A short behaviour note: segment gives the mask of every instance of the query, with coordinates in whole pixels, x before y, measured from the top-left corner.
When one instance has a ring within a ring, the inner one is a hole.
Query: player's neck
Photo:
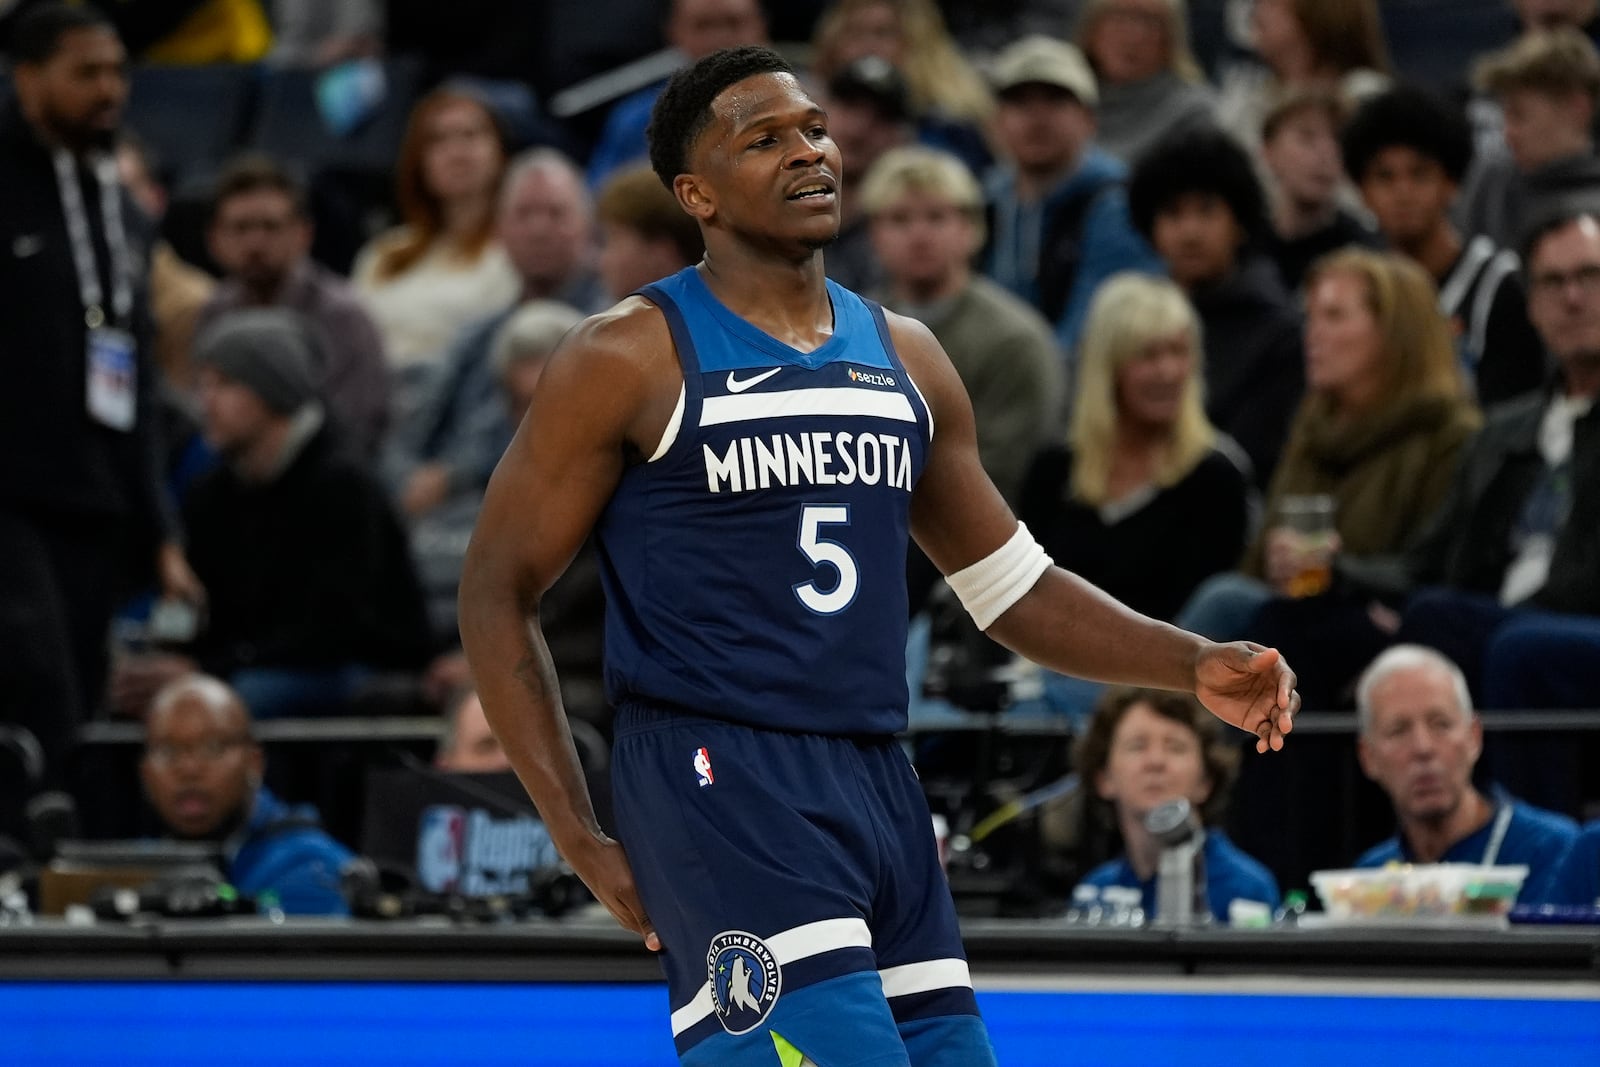
[[[729,310],[777,339],[801,351],[810,351],[825,342],[833,334],[833,316],[820,251],[798,262],[760,255],[743,247],[709,249],[698,269],[708,288]]]

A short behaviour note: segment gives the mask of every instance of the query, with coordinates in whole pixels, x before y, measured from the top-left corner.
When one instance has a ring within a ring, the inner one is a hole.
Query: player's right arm
[[[459,591],[461,639],[488,719],[564,858],[621,924],[645,936],[650,948],[660,947],[638,898],[623,848],[599,828],[569,730],[551,658],[539,624],[540,599],[574,558],[620,480],[630,455],[651,455],[671,416],[681,378],[663,316],[643,300],[633,299],[576,327],[550,358],[528,413],[490,481],[465,561]]]

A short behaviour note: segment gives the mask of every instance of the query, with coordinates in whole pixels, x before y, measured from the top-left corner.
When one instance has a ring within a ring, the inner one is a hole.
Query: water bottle
[[[1072,894],[1072,900],[1066,916],[1068,924],[1087,926],[1098,926],[1102,919],[1102,908],[1100,900],[1100,890],[1095,886],[1086,884],[1075,887]]]
[[[1181,798],[1156,807],[1145,818],[1145,829],[1163,846],[1158,863],[1156,922],[1163,927],[1185,927],[1208,921],[1210,916],[1203,865],[1205,833],[1188,800]]]
[[[1300,918],[1306,911],[1308,906],[1308,897],[1305,890],[1290,890],[1285,894],[1281,905],[1274,914],[1274,920],[1277,925],[1291,927],[1297,926]]]
[[[1145,918],[1142,905],[1142,892],[1138,888],[1126,886],[1109,886],[1102,892],[1102,898],[1106,903],[1109,916],[1108,925],[1124,929],[1137,929],[1144,925]]]

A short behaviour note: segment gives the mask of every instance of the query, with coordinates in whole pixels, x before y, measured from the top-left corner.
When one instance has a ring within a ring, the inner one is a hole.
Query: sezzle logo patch
[[[772,1009],[781,991],[781,970],[771,950],[761,939],[742,931],[728,931],[718,935],[711,941],[707,956],[708,978],[718,1019],[729,1034],[738,1035],[747,1033],[761,1025]]]
[[[868,385],[888,387],[895,387],[897,383],[894,377],[879,372],[859,370],[851,367],[848,372],[850,381]]]

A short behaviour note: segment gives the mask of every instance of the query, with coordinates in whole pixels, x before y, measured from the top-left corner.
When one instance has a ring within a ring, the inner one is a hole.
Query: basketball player
[[[1104,680],[1194,692],[1219,718],[1258,735],[1257,750],[1280,749],[1298,704],[1293,675],[1276,651],[1245,644],[1218,645],[1133,613],[1047,560],[980,468],[970,406],[954,368],[928,331],[825,280],[821,252],[839,230],[840,153],[827,136],[827,119],[776,53],[748,47],[716,53],[677,74],[658,101],[651,126],[652,165],[705,232],[706,259],[576,327],[550,361],[528,416],[491,482],[460,586],[462,636],[489,718],[566,859],[616,918],[663,955],[678,1053],[684,1065],[866,1067],[992,1064],[921,789],[892,736],[907,724],[905,549],[913,535],[989,635],[1051,669]],[[618,842],[598,828],[568,733],[538,615],[540,598],[595,528],[608,596],[606,680],[616,714],[613,774]]]

